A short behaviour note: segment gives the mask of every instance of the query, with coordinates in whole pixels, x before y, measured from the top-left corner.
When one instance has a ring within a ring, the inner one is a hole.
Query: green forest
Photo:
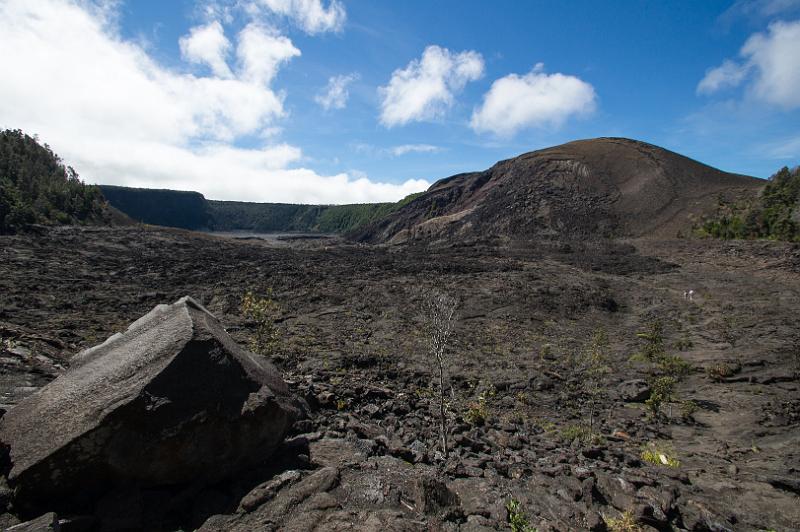
[[[420,194],[413,194],[396,203],[354,204],[346,205],[314,205],[271,203],[258,203],[208,200],[198,192],[133,188],[107,185],[99,185],[102,192],[111,205],[135,220],[143,223],[195,230],[218,231],[249,231],[259,233],[282,232],[306,232],[343,234],[381,218],[405,205]]]
[[[721,203],[715,216],[704,219],[696,230],[698,236],[728,239],[755,239],[762,238],[789,241],[800,241],[800,167],[791,168],[785,167],[770,178],[760,196],[750,201],[731,203]]]
[[[98,187],[84,184],[72,167],[64,165],[60,158],[46,145],[41,145],[36,139],[17,130],[5,130],[0,132],[0,233],[13,233],[35,224],[67,224],[104,222],[108,216],[107,205]]]
[[[0,233],[14,233],[32,225],[108,223],[111,217],[110,205],[137,221],[149,224],[197,230],[271,232],[300,232],[345,233],[385,216],[409,202],[419,194],[413,194],[396,203],[337,205],[306,205],[220,201],[210,201],[198,192],[133,188],[107,185],[85,185],[74,169],[68,166],[45,144],[19,130],[0,131]]]
[[[413,200],[420,193],[410,195],[398,202],[388,203],[333,205],[309,205],[266,203],[252,203],[228,201],[208,201],[210,217],[210,228],[219,231],[246,230],[257,232],[276,232],[280,231],[332,233],[343,234],[368,224],[387,215]]]

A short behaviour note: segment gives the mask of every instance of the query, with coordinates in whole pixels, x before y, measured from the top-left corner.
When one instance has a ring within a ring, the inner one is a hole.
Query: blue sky
[[[499,159],[576,139],[603,136],[627,136],[660,145],[725,170],[766,177],[784,165],[800,163],[800,0],[704,1],[533,2],[312,0],[73,0],[0,0],[0,56],[0,67],[7,77],[0,85],[0,125],[37,134],[90,182],[197,190],[214,199],[335,203],[394,200],[454,173],[487,168]]]

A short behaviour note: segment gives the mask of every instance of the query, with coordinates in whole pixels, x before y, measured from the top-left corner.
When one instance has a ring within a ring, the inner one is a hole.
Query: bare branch
[[[434,289],[423,293],[421,306],[424,331],[428,342],[429,353],[436,362],[439,380],[439,399],[440,435],[442,451],[446,458],[448,452],[447,441],[445,402],[445,371],[447,363],[446,352],[447,346],[453,331],[456,318],[457,299],[443,292]]]

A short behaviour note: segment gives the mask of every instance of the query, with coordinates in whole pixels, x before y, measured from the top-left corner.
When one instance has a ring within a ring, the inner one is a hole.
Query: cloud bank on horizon
[[[662,121],[665,103],[648,101],[648,111],[634,108],[644,76],[588,59],[583,68],[546,50],[559,48],[555,36],[540,36],[549,48],[517,47],[509,59],[494,44],[504,39],[429,20],[427,30],[439,40],[380,37],[380,21],[366,20],[364,7],[339,0],[197,0],[190,14],[165,3],[164,12],[151,13],[154,39],[128,28],[138,4],[116,0],[0,0],[0,66],[5,75],[0,87],[0,126],[39,135],[88,181],[131,186],[196,190],[213,199],[305,203],[348,203],[393,201],[428,187],[433,180],[458,171],[473,170],[519,152],[575,138],[613,134],[669,143],[669,135],[653,125]],[[687,116],[673,115],[675,123],[687,123],[673,149],[686,142],[693,157],[713,163],[714,152],[697,140],[727,134],[735,117],[741,125],[763,124],[776,132],[749,140],[730,139],[735,154],[759,152],[758,163],[768,169],[774,160],[800,159],[800,131],[797,127],[800,98],[800,20],[790,20],[800,9],[800,0],[739,0],[723,13],[705,13],[729,25],[745,18],[760,28],[743,35],[737,50],[698,54],[694,75],[671,84],[669,95],[693,90],[698,108]],[[514,23],[525,24],[526,6],[522,17],[485,12],[479,4],[476,24],[497,15],[514,36]],[[430,4],[384,6],[391,25],[398,22],[393,9],[406,9],[417,25],[428,19],[415,13]],[[653,71],[653,95],[670,74]],[[578,51],[600,46],[587,40]]]
[[[289,38],[260,19],[264,8],[293,21],[309,34],[340,30],[346,15],[343,6],[336,1],[324,8],[319,0],[261,0],[247,4],[246,10],[251,20],[230,40],[219,19],[192,28],[178,43],[185,62],[207,68],[207,73],[198,75],[163,66],[153,59],[145,48],[118,35],[107,6],[59,0],[9,0],[0,5],[0,25],[8,30],[0,33],[0,49],[15,51],[0,55],[0,68],[15,73],[0,85],[0,119],[2,125],[37,134],[89,180],[128,186],[198,190],[210,198],[273,202],[354,203],[395,200],[428,187],[428,181],[411,179],[398,184],[377,181],[344,172],[324,176],[304,166],[302,148],[274,140],[280,119],[287,117],[284,92],[273,87],[274,78],[284,65],[302,54]],[[263,140],[255,147],[241,147],[234,142],[245,135]],[[331,107],[345,106],[341,87],[338,94],[328,95]]]

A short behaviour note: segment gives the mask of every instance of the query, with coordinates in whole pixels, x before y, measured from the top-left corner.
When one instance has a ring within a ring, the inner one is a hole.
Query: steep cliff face
[[[101,184],[100,188],[110,204],[133,219],[143,223],[194,230],[233,231],[245,231],[262,233],[291,232],[345,233],[382,218],[412,200],[416,195],[411,195],[396,203],[351,204],[347,205],[317,205],[208,200],[199,192],[152,189],[144,189],[106,185]]]
[[[111,205],[134,220],[150,224],[194,230],[210,228],[211,223],[211,217],[207,201],[202,194],[195,192],[170,190],[133,188],[108,185],[99,185],[100,190]]]
[[[720,198],[728,199],[755,195],[763,186],[764,181],[751,177],[726,173],[670,151],[639,141],[617,138],[600,138],[573,142],[525,154],[498,163],[486,171],[456,175],[439,181],[408,205],[352,234],[355,239],[370,242],[399,242],[411,240],[520,239],[539,237],[579,238],[586,237],[638,236],[673,237],[691,227],[697,217],[714,209]]]

